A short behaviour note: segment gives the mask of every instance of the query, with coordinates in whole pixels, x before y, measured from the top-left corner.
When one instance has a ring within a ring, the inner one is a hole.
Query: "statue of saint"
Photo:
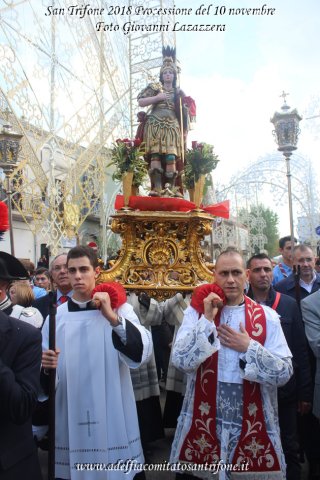
[[[181,174],[183,170],[183,163],[185,144],[188,122],[188,109],[184,103],[185,96],[181,89],[176,86],[177,76],[177,68],[175,62],[175,49],[166,46],[163,50],[163,62],[160,72],[160,83],[149,84],[138,96],[139,107],[152,107],[144,118],[140,114],[141,122],[138,128],[139,136],[143,130],[143,140],[145,144],[146,158],[149,164],[149,174],[151,182],[151,196],[160,196],[165,184],[170,184],[171,191],[176,185],[180,190],[180,197],[182,193]]]

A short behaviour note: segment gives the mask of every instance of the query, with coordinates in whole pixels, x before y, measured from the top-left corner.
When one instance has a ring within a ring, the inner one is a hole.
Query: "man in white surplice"
[[[129,368],[137,368],[148,359],[152,351],[151,335],[140,323],[129,303],[123,303],[118,309],[112,309],[110,296],[105,292],[94,293],[94,300],[100,303],[99,311],[92,306],[91,296],[99,270],[96,256],[93,250],[87,247],[78,246],[69,251],[67,259],[68,272],[73,291],[72,299],[58,307],[56,322],[56,344],[60,354],[48,349],[48,317],[43,328],[43,358],[42,365],[44,369],[57,368],[56,409],[56,456],[55,477],[61,479],[84,480],[96,480],[100,479],[117,480],[144,478],[143,472],[132,471],[125,473],[124,464],[128,461],[134,461],[142,464],[144,460],[141,445],[134,396],[130,377]],[[78,466],[80,464],[91,464],[90,471]],[[94,470],[93,464],[100,464]],[[115,465],[112,471],[110,463]]]
[[[277,387],[286,383],[292,374],[291,354],[282,331],[278,315],[271,308],[257,306],[244,296],[246,273],[243,260],[237,251],[227,250],[218,257],[215,270],[215,279],[226,298],[226,305],[221,309],[221,299],[213,290],[216,286],[204,285],[197,288],[205,293],[203,298],[198,296],[184,312],[184,319],[176,338],[172,354],[173,365],[188,374],[186,393],[172,448],[170,461],[202,465],[208,460],[209,465],[221,461],[225,464],[241,464],[241,455],[235,457],[238,448],[245,452],[252,447],[253,458],[261,455],[261,463],[265,462],[266,448],[261,453],[259,440],[255,443],[257,433],[252,437],[252,445],[244,445],[242,433],[245,424],[250,425],[258,409],[253,401],[245,403],[244,390],[244,380],[250,381],[245,385],[260,384],[262,405],[263,413],[255,426],[264,424],[266,433],[274,448],[274,455],[267,465],[278,463],[277,471],[263,472],[257,470],[234,474],[229,471],[221,470],[217,476],[221,480],[232,478],[259,480],[285,479],[285,462],[281,446],[277,412]],[[253,333],[258,336],[261,330],[266,330],[265,342],[261,344],[248,335],[247,312],[254,313],[252,317],[255,321],[257,308],[265,319],[263,328],[261,321],[256,323],[260,331]],[[196,471],[191,468],[191,472],[176,475],[181,480],[197,477],[204,478],[217,477],[208,471]],[[216,399],[201,402],[203,391],[210,399],[210,392],[214,388],[213,381],[216,386]],[[218,358],[218,367],[202,367],[214,357]],[[220,316],[220,325],[216,327],[217,320]],[[214,431],[209,428],[215,422]],[[216,457],[214,451],[220,452]],[[207,380],[208,374],[212,383]],[[248,419],[243,423],[246,414]],[[254,451],[254,445],[258,450]]]

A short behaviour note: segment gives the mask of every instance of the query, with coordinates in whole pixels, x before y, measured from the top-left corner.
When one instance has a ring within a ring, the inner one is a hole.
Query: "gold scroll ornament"
[[[173,296],[178,292],[192,292],[193,288],[202,283],[213,282],[214,278],[212,271],[206,263],[200,243],[206,235],[210,234],[214,217],[209,214],[200,211],[182,212],[139,211],[119,210],[113,217],[111,227],[112,231],[119,234],[122,239],[122,247],[118,258],[113,265],[111,269],[102,271],[97,282],[119,281],[125,289],[137,292],[143,291],[160,302]]]

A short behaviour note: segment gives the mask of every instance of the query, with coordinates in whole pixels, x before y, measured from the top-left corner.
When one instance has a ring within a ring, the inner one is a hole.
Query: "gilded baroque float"
[[[200,243],[204,236],[210,234],[212,227],[213,216],[201,211],[179,212],[137,211],[119,210],[113,217],[111,229],[122,237],[122,247],[118,258],[113,265],[111,269],[102,271],[99,278],[99,282],[118,281],[128,290],[139,292],[143,291],[153,298],[161,301],[171,297],[178,292],[191,292],[195,286],[205,282],[213,282],[213,273],[210,265],[205,263],[204,255]]]

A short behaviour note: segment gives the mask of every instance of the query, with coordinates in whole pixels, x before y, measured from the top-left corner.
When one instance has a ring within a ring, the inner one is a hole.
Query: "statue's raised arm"
[[[150,83],[138,96],[139,107],[151,107],[149,111],[143,120],[143,126],[138,127],[139,135],[143,135],[143,140],[145,144],[146,158],[149,164],[149,172],[151,183],[151,190],[150,195],[159,197],[167,182],[172,190],[176,185],[182,191],[182,184],[181,175],[183,171],[183,164],[186,134],[188,129],[188,108],[184,103],[185,94],[177,87],[177,69],[175,61],[175,49],[166,46],[163,50],[163,62],[160,72],[160,83]]]

